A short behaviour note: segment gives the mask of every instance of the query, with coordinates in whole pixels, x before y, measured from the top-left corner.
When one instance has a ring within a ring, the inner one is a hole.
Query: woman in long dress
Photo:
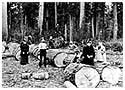
[[[21,59],[20,63],[21,65],[25,65],[28,64],[28,57],[29,47],[25,40],[21,43],[20,47],[21,49]]]
[[[82,59],[81,63],[90,65],[94,65],[95,52],[93,46],[92,47],[92,42],[93,41],[89,40],[88,39],[87,44],[84,48],[83,46],[83,52],[81,56],[82,58],[83,56],[83,61]]]
[[[104,62],[102,63],[107,63],[106,58],[106,52],[105,48],[102,43],[103,42],[99,42],[97,48],[96,46],[97,51],[96,56],[97,61]]]

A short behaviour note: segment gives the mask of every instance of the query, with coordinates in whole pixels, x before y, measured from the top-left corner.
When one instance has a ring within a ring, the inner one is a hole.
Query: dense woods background
[[[33,37],[33,41],[34,43],[39,42],[41,36],[45,36],[46,39],[48,39],[50,35],[54,37],[55,38],[59,36],[60,36],[64,37],[66,41],[74,41],[81,42],[83,39],[92,38],[99,40],[109,41],[113,39],[114,40],[121,38],[123,38],[123,3],[121,2],[113,2],[109,3],[103,2],[6,2],[8,3],[4,2],[2,4],[2,40],[9,42],[9,41],[20,42],[24,36],[30,35]]]

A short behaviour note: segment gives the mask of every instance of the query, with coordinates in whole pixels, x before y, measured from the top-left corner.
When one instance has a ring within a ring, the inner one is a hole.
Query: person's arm
[[[40,51],[41,42],[38,46],[38,47]]]
[[[93,58],[95,58],[95,51],[93,47],[92,48],[93,54]]]
[[[86,49],[85,48],[87,47],[83,47],[83,49],[81,57],[84,57],[82,56],[86,57]]]

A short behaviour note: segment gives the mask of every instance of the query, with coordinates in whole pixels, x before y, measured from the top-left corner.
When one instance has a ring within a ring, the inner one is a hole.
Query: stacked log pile
[[[58,67],[64,67],[71,63],[72,61],[73,63],[74,57],[75,59],[76,55],[73,51],[66,50],[56,49],[48,49],[47,52],[47,56],[46,54],[47,58],[50,58],[48,59],[52,61],[50,62],[54,62],[54,64]],[[40,51],[38,47],[38,45],[31,45],[29,51],[30,53],[38,59],[40,59]]]
[[[75,85],[76,87],[81,88],[93,88],[97,87],[100,82],[102,81],[110,83],[112,85],[114,85],[118,83],[120,79],[121,75],[121,71],[118,67],[109,65],[106,65],[100,69],[96,69],[99,67],[95,66],[86,65],[82,64],[72,63],[70,64],[66,67],[64,71],[65,79],[67,81],[69,81]],[[102,73],[99,73],[100,72]]]
[[[13,56],[17,59],[15,60],[20,60],[20,55],[21,51],[20,48],[20,44],[16,43],[9,42],[11,43],[6,44],[6,48],[7,46],[9,48],[9,52],[5,53],[2,54],[2,57]],[[5,45],[4,44],[4,46],[5,46]]]

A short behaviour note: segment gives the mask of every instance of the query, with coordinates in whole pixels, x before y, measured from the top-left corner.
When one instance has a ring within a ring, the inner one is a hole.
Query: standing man
[[[20,63],[21,65],[25,65],[28,64],[28,57],[29,53],[28,55],[29,49],[29,47],[26,41],[27,40],[23,40],[23,41],[20,46],[21,50],[21,59]]]
[[[46,43],[44,39],[44,37],[43,37],[40,44],[39,45],[40,54],[40,58],[39,67],[43,66],[42,65],[42,62],[46,68],[46,51],[48,48]],[[44,61],[43,59],[44,56]]]
[[[92,41],[90,40],[87,41],[87,46],[83,47],[83,52],[81,56],[81,57],[84,56],[84,57],[81,63],[90,65],[94,65],[95,52],[93,46],[92,45]]]

